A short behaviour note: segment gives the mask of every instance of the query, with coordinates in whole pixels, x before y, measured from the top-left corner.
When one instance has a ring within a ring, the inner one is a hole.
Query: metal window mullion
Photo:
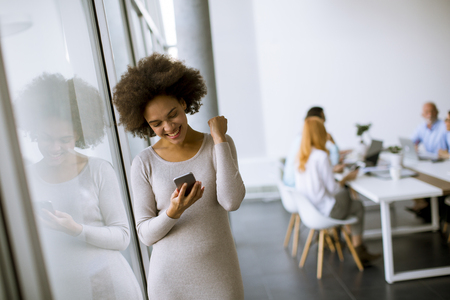
[[[40,243],[35,221],[20,149],[7,81],[6,71],[4,65],[0,41],[0,166],[1,204],[5,219],[5,224],[10,243],[13,260],[19,284],[22,299],[49,300],[53,299],[41,249]]]
[[[155,36],[162,45],[166,46],[165,38],[162,36],[158,28],[155,23],[146,9],[144,4],[141,1],[137,0],[131,0],[133,1],[133,3],[142,15],[150,30]]]
[[[20,294],[19,284],[13,263],[13,256],[11,251],[10,244],[6,228],[5,218],[3,212],[1,205],[2,200],[1,185],[0,188],[0,267],[0,299],[17,300],[21,299]]]
[[[151,31],[148,29],[147,24],[142,16],[138,18],[140,19],[139,20],[140,24],[143,35],[144,45],[146,55],[151,55],[154,51],[153,52],[154,49],[152,35]],[[148,46],[151,45],[151,47]],[[150,41],[149,39],[150,36]]]
[[[120,2],[123,3],[124,12],[126,16],[126,22],[130,39],[133,56],[133,64],[136,65],[139,59],[139,50],[137,44],[137,38],[136,34],[134,30],[133,21],[133,17],[130,15],[132,14],[134,9],[131,0],[124,0]]]
[[[139,246],[133,250],[141,260],[138,265],[134,265],[134,270],[140,270],[141,274],[136,274],[140,283],[145,291],[146,283],[146,276],[148,271],[149,259],[147,253],[146,246],[141,243],[138,238],[135,226],[134,217],[132,213],[132,197],[130,177],[132,159],[128,143],[128,138],[123,126],[118,126],[116,120],[119,115],[110,100],[108,108],[110,115],[114,121],[114,127],[116,134],[114,138],[115,144],[119,150],[120,159],[122,168],[116,168],[124,182],[127,194],[126,196],[128,207],[127,211],[129,219],[133,225],[130,231],[132,235],[132,240],[137,241]],[[113,89],[117,82],[112,48],[108,30],[107,21],[103,0],[94,0],[95,12],[97,18],[97,22],[102,49],[101,53],[105,68],[109,97],[106,99],[112,99]]]

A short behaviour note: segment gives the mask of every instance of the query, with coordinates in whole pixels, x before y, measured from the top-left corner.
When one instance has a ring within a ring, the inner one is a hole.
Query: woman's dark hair
[[[15,103],[19,128],[25,131],[30,137],[32,141],[36,141],[39,128],[43,120],[54,117],[69,122],[72,126],[77,138],[75,146],[83,149],[98,145],[101,141],[105,133],[104,131],[105,123],[103,103],[97,90],[92,86],[81,79],[76,77],[66,80],[60,73],[54,74],[44,73],[31,81],[19,95],[17,102]]]
[[[144,111],[147,104],[154,98],[159,95],[165,95],[175,97],[178,101],[185,100],[186,106],[185,113],[193,114],[198,112],[201,105],[201,98],[205,96],[207,92],[206,85],[199,71],[193,68],[189,68],[179,61],[174,59],[167,55],[155,53],[151,56],[141,59],[135,67],[129,66],[127,72],[122,75],[121,79],[114,89],[113,101],[120,115],[120,124],[124,125],[125,129],[134,135],[142,138],[155,136],[155,134],[146,121],[144,117]]]
[[[322,116],[323,112],[323,108],[321,107],[316,106],[309,109],[307,113],[306,118],[314,116],[321,118],[324,116]]]

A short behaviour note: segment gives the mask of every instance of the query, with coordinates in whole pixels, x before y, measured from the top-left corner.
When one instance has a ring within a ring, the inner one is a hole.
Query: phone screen
[[[195,184],[196,180],[192,172],[185,174],[177,177],[173,179],[176,186],[178,190],[181,190],[182,185],[185,183],[187,183],[187,188],[185,194],[186,195],[188,195],[192,189],[193,185]]]
[[[52,204],[51,201],[40,201],[35,203],[40,210],[44,209],[49,211],[50,212],[54,214],[55,212]]]

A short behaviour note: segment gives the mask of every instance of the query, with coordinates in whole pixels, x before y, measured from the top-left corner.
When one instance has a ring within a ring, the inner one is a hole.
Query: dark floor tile
[[[384,287],[386,283],[384,275],[384,269],[381,262],[381,266],[374,264],[368,267],[365,267],[363,271],[359,271],[359,270],[354,263],[347,263],[352,259],[350,255],[346,255],[344,263],[339,261],[340,260],[335,260],[330,266],[334,273],[334,275],[342,280],[348,289],[352,290],[356,290],[368,288],[377,288]]]
[[[344,291],[332,291],[324,289],[320,289],[315,291],[305,290],[294,291],[292,290],[283,290],[278,288],[271,290],[272,296],[273,294],[273,299],[280,300],[350,300],[354,299]]]
[[[434,233],[429,232],[419,233],[393,238],[394,260],[394,268],[395,272],[438,267],[450,266],[450,251],[449,247],[442,238],[439,232]]]
[[[384,287],[378,288],[374,288],[362,289],[355,291],[351,291],[355,298],[359,300],[372,300],[379,299],[400,300],[423,299],[429,299],[438,300],[443,299],[433,291],[429,289],[419,282],[415,281],[409,281],[407,282],[401,282],[389,285],[387,283]]]
[[[310,292],[325,289],[331,291],[344,291],[342,286],[332,273],[325,269],[321,280],[318,280],[316,276],[316,269],[312,270],[307,268],[303,268],[294,273],[281,273],[265,275],[262,278],[269,290],[275,290],[279,289],[297,291],[295,292],[304,291],[308,291]]]
[[[263,274],[261,263],[256,254],[255,250],[251,247],[237,247],[238,258],[239,260],[241,271],[243,277],[247,277],[262,276]]]
[[[263,280],[261,276],[244,276],[243,274],[244,294],[245,300],[273,300],[273,298],[269,297],[266,287]]]
[[[450,276],[446,276],[442,277],[424,279],[420,280],[426,287],[433,291],[437,294],[443,299],[450,300]]]

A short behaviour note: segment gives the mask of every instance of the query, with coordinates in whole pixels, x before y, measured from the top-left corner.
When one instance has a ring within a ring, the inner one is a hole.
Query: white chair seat
[[[352,216],[344,220],[335,219],[322,215],[310,201],[294,188],[288,191],[293,199],[294,199],[297,206],[297,210],[303,223],[306,227],[310,228],[310,232],[302,254],[301,260],[299,266],[303,268],[315,230],[320,230],[319,243],[319,248],[317,278],[320,279],[322,275],[323,251],[324,239],[328,229],[333,229],[336,245],[340,259],[343,260],[343,256],[338,239],[337,232],[335,227],[345,225],[353,224],[357,222],[357,217]],[[356,264],[360,271],[362,271],[363,267],[346,231],[342,230],[348,247],[351,252]]]

